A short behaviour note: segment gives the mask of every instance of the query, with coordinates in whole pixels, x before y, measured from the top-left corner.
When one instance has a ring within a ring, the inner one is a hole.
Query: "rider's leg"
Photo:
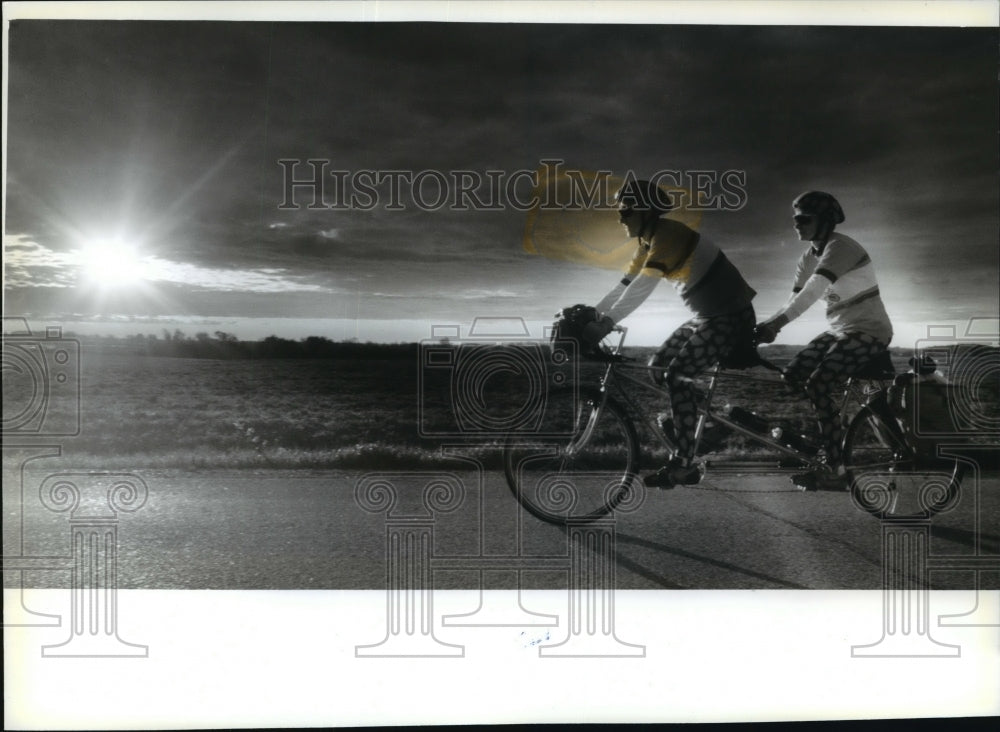
[[[886,345],[868,334],[856,333],[837,334],[835,340],[807,380],[804,387],[814,408],[822,439],[826,452],[828,465],[835,470],[839,468],[841,460],[840,445],[842,437],[842,428],[835,394],[841,384],[886,349]]]
[[[680,351],[696,329],[697,321],[692,319],[679,326],[650,358],[648,362],[649,366],[659,368],[650,372],[650,376],[657,385],[663,385],[665,381],[666,369]],[[657,418],[658,424],[672,444],[676,445],[677,431],[674,425],[672,408],[671,412],[662,412]]]
[[[836,343],[836,336],[831,332],[824,332],[811,341],[793,357],[782,372],[783,378],[788,387],[803,394],[805,385],[811,375],[823,359],[828,351]]]
[[[694,377],[706,370],[728,354],[740,337],[752,331],[755,318],[751,308],[739,313],[697,320],[694,331],[669,365],[667,371],[667,384],[671,399],[677,442],[677,457],[682,465],[690,465],[694,456],[695,444],[694,440],[698,417],[696,393],[693,383]]]
[[[653,355],[648,361],[648,365],[654,367],[662,367],[663,371],[650,371],[652,378],[658,384],[663,384],[665,379],[665,370],[682,349],[697,327],[697,319],[692,319],[679,326]]]

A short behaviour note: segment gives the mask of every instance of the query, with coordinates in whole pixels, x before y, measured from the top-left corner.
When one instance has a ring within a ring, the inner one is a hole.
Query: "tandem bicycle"
[[[677,452],[671,434],[626,387],[630,386],[649,397],[644,402],[663,403],[666,388],[650,376],[661,368],[624,353],[627,328],[617,325],[595,353],[597,377],[552,389],[546,396],[545,421],[529,435],[508,435],[503,446],[503,464],[507,483],[521,506],[537,518],[556,524],[594,521],[616,510],[626,510],[645,499],[646,491],[639,474],[656,466],[641,464],[643,455],[637,425],[644,421],[670,458]],[[928,515],[945,510],[955,504],[965,465],[957,459],[923,454],[914,448],[890,408],[886,392],[896,373],[888,352],[846,381],[840,412],[843,423],[842,453],[852,501],[878,517],[909,511],[915,499]],[[708,385],[699,391],[695,454],[704,473],[717,470],[744,472],[774,472],[826,468],[817,441],[788,428],[772,427],[768,420],[741,407],[729,407],[725,384],[737,381],[764,381],[780,385],[780,378],[766,373],[782,370],[762,356],[750,342],[704,374]],[[745,436],[747,442],[765,449],[767,460],[704,460],[727,432]],[[902,494],[920,493],[901,500]],[[877,475],[878,481],[864,480]]]

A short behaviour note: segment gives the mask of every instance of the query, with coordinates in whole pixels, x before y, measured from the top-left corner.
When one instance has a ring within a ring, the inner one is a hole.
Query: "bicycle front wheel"
[[[879,518],[890,516],[928,517],[953,507],[957,501],[962,474],[962,466],[956,459],[922,459],[907,443],[900,427],[886,421],[870,406],[866,406],[852,420],[845,434],[843,445],[843,460],[851,480],[852,499],[858,506]]]
[[[518,502],[534,516],[554,524],[592,521],[608,514],[617,507],[634,506],[643,496],[636,479],[639,460],[639,445],[635,429],[625,410],[598,389],[585,388],[578,390],[568,388],[554,390],[547,395],[544,422],[533,435],[509,435],[504,446],[504,467],[506,480]]]

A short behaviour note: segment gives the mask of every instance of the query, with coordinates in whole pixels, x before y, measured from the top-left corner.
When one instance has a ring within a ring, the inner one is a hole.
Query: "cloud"
[[[306,281],[302,276],[291,276],[285,268],[272,268],[253,270],[209,268],[189,264],[151,258],[148,262],[149,272],[147,278],[153,282],[167,282],[185,285],[189,287],[222,292],[231,291],[258,293],[293,292],[332,292],[331,288]]]
[[[521,297],[521,294],[515,291],[507,289],[467,289],[457,293],[457,298],[461,299],[481,301],[489,301],[501,299],[511,299]]]
[[[178,294],[198,293],[198,307],[210,309],[213,292],[235,309],[241,289],[257,308],[320,309],[372,289],[365,303],[394,302],[371,317],[391,317],[392,308],[449,314],[466,305],[552,309],[547,300],[581,301],[609,273],[528,260],[521,247],[526,215],[509,207],[499,212],[388,210],[279,209],[285,194],[280,158],[326,158],[336,170],[519,170],[556,156],[571,166],[649,172],[665,169],[745,169],[749,199],[742,211],[706,213],[702,227],[744,269],[757,290],[785,289],[797,246],[783,249],[790,198],[809,187],[829,187],[846,203],[850,232],[886,251],[930,251],[947,243],[950,271],[976,284],[953,296],[992,304],[996,290],[976,273],[996,274],[996,256],[984,260],[983,248],[996,249],[996,29],[843,28],[468,24],[58,22],[30,21],[11,28],[7,226],[24,236],[5,240],[7,287],[56,289],[72,285],[77,236],[119,231],[141,242],[160,289]],[[914,281],[933,260],[898,257],[882,276]]]
[[[334,293],[337,288],[311,281],[307,276],[290,272],[287,268],[275,267],[252,269],[202,267],[191,263],[179,262],[149,255],[138,258],[135,270],[148,283],[167,283],[214,291],[240,291],[261,293],[292,292]],[[86,253],[82,251],[56,252],[22,235],[7,235],[4,242],[5,270],[5,288],[58,287],[73,287],[78,284],[81,270],[86,263]]]
[[[4,235],[4,287],[69,287],[75,283],[78,262],[76,255],[54,251],[22,235]]]

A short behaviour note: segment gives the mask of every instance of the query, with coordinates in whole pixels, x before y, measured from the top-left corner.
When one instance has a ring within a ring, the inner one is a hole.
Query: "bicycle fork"
[[[564,449],[563,454],[565,458],[573,458],[575,454],[589,443],[608,396],[607,391],[602,381],[601,391],[601,399],[599,403],[594,405],[586,405],[582,402],[576,406],[578,410],[574,425],[574,437]],[[580,417],[580,412],[583,408],[588,410],[587,421],[581,432],[577,433],[575,427]]]

